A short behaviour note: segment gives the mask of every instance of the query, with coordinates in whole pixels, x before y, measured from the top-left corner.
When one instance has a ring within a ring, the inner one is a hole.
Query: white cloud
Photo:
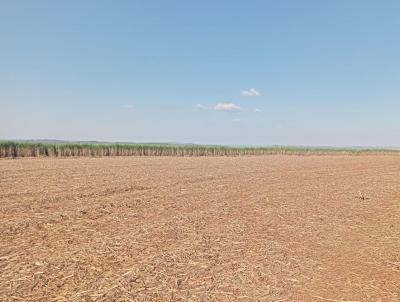
[[[241,107],[235,104],[231,103],[217,103],[213,108],[214,110],[221,111],[240,111],[241,109]]]
[[[253,88],[248,89],[250,90],[245,90],[241,92],[242,96],[252,97],[256,97],[261,96],[261,93]]]
[[[212,105],[208,105],[200,104],[200,103],[195,105],[195,108],[199,110],[206,110],[225,111],[231,111],[229,112],[240,111],[241,109],[241,107],[235,104],[231,103],[219,103]]]
[[[258,108],[256,108],[255,107],[254,112],[258,113],[263,111],[262,110]]]
[[[197,104],[196,103],[195,108],[201,110],[205,110],[210,109],[208,107],[202,104]]]

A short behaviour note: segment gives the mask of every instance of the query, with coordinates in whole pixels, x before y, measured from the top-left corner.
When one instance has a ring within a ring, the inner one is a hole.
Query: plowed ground
[[[154,158],[119,157],[115,158],[34,159],[0,160],[0,301],[400,301],[400,156],[387,155],[375,156],[293,156],[273,155],[256,157]]]

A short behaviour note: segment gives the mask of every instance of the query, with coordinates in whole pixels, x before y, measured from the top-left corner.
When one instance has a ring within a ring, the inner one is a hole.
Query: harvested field
[[[400,301],[400,155],[329,155],[319,156],[271,155],[252,157],[142,157],[1,159],[0,167],[0,301]]]

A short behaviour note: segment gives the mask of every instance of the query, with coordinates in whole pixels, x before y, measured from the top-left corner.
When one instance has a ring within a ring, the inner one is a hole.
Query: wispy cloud
[[[256,108],[255,107],[254,112],[258,113],[263,111],[262,110],[258,108]]]
[[[202,104],[196,104],[195,107],[196,109],[203,110],[207,110],[210,108]]]
[[[225,111],[230,111],[232,112],[241,110],[241,107],[235,104],[231,103],[219,103],[212,105],[206,106],[208,105],[200,104],[200,103],[195,105],[195,108],[199,110],[206,110]]]
[[[253,88],[248,89],[250,90],[243,90],[241,94],[243,95],[241,96],[252,97],[256,97],[261,96],[261,93],[255,89]]]
[[[213,108],[214,110],[221,111],[240,111],[241,109],[241,107],[235,104],[231,103],[217,103]]]

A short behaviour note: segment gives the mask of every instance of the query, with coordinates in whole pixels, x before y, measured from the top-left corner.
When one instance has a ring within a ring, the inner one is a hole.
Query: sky
[[[400,146],[400,1],[377,0],[295,1],[240,1],[230,0],[174,1],[100,1],[66,1],[0,1],[0,139],[52,139],[139,142],[170,142],[235,145],[384,146]]]

